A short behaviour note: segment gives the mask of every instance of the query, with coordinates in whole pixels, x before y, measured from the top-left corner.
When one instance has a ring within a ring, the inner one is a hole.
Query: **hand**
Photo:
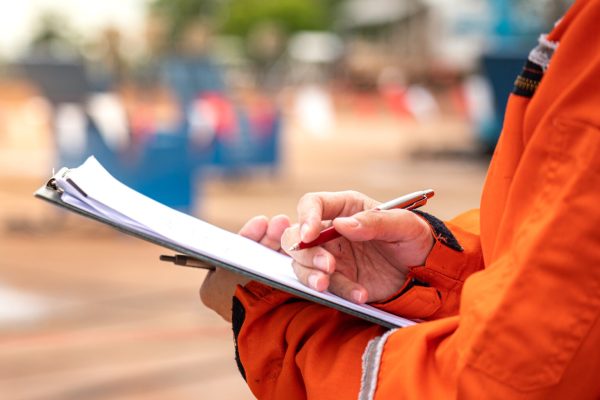
[[[208,273],[200,289],[200,295],[201,301],[227,321],[231,322],[232,299],[238,285],[242,286],[249,282],[249,278],[240,275],[218,267],[216,271]],[[266,216],[258,216],[251,219],[243,226],[239,232],[240,235],[260,243],[267,247],[277,251],[281,251],[281,237],[283,233],[290,225],[289,218],[283,215],[273,217],[270,221]]]
[[[410,267],[423,265],[434,244],[434,240],[429,225],[417,215],[409,211],[400,209],[388,210],[372,210],[380,203],[358,192],[357,191],[310,193],[302,197],[298,205],[299,224],[286,230],[282,239],[282,248],[287,249],[299,241],[309,242],[316,239],[322,229],[332,224],[342,237],[313,248],[289,252],[294,259],[293,266],[296,274],[301,282],[319,291],[327,290],[348,300],[358,303],[381,301],[393,295],[404,283]]]

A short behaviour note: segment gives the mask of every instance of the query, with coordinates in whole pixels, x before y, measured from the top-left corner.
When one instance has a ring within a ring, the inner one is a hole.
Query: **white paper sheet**
[[[377,309],[368,305],[357,305],[327,292],[319,292],[307,287],[297,280],[292,268],[290,257],[269,249],[255,242],[170,208],[147,197],[124,185],[109,174],[94,157],[90,157],[79,167],[55,177],[57,184],[64,192],[62,198],[64,202],[93,214],[98,215],[137,231],[156,237],[192,250],[256,275],[260,276],[311,295],[343,306],[353,310],[385,321],[396,326],[408,326],[416,323]]]

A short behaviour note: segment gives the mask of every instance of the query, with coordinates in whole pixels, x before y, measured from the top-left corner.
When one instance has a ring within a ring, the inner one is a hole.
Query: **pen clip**
[[[426,204],[428,199],[428,197],[427,196],[423,196],[422,198],[417,200],[411,204],[405,207],[406,210],[412,210],[420,207]]]

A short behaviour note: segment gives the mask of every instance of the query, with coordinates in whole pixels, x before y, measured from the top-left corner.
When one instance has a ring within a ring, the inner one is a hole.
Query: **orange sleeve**
[[[376,389],[371,398],[384,400],[396,396],[406,399],[462,398],[467,399],[600,399],[598,376],[600,368],[600,214],[598,189],[600,184],[600,125],[560,122],[550,119],[540,125],[514,176],[505,216],[500,224],[486,268],[470,276],[464,284],[458,315],[394,331],[381,346],[380,357],[366,370],[379,368],[374,378]]]
[[[383,333],[385,329],[327,307],[300,299],[256,282],[252,282],[243,287],[238,287],[234,300],[234,331],[236,335],[238,366],[248,385],[258,399],[338,399],[355,398],[360,388],[361,376],[361,357],[369,340]]]
[[[589,39],[600,37],[600,1],[577,1],[559,27],[564,32],[548,69],[531,101],[514,95],[509,100],[503,134],[488,175],[481,206],[481,240],[486,268],[470,275],[463,285],[458,315],[395,331],[380,346],[380,358],[366,370],[379,368],[374,375],[375,389],[369,398],[438,399],[454,398],[475,399],[600,399],[600,240],[600,112],[600,41]]]

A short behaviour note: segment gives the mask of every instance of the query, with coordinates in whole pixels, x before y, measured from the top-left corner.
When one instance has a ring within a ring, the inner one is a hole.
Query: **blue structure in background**
[[[237,104],[231,103],[234,112],[236,129],[233,135],[214,135],[210,143],[196,144],[190,134],[189,112],[194,102],[205,93],[217,93],[227,100],[224,81],[220,69],[207,58],[188,59],[184,58],[173,58],[166,61],[161,70],[161,76],[165,84],[175,93],[182,108],[183,119],[173,131],[155,132],[146,136],[144,140],[125,149],[116,150],[108,146],[99,128],[88,115],[84,115],[84,148],[74,154],[72,150],[57,147],[58,163],[55,167],[80,165],[89,155],[94,155],[107,170],[119,180],[138,191],[162,203],[189,213],[195,208],[203,173],[209,167],[223,172],[227,175],[239,175],[256,166],[267,166],[275,170],[279,161],[280,114],[276,112],[272,123],[254,126],[247,110]],[[92,86],[86,79],[83,63],[75,63],[34,60],[19,66],[21,71],[42,90],[44,94],[55,107],[68,103],[77,105],[83,111]]]
[[[530,15],[525,15],[519,11],[516,0],[490,0],[492,20],[492,30],[489,34],[490,49],[482,57],[482,66],[484,74],[490,82],[494,97],[495,119],[478,127],[479,136],[484,146],[490,149],[494,148],[501,132],[505,108],[508,96],[512,89],[515,80],[526,60],[529,52],[536,45],[538,36],[544,29],[544,23],[540,16]]]
[[[498,140],[501,131],[504,118],[505,109],[509,95],[513,88],[514,82],[525,62],[527,56],[527,52],[518,52],[498,51],[484,54],[481,61],[483,70],[485,75],[488,79],[493,93],[494,107],[494,119],[478,127],[479,137],[483,145],[488,149],[493,150]]]
[[[164,62],[160,69],[161,80],[169,87],[173,90],[181,104],[185,107],[189,105],[201,94],[205,92],[217,92],[221,93],[225,92],[225,85],[222,74],[218,67],[208,57],[171,57]]]
[[[248,115],[242,110],[236,110],[238,126],[239,130],[236,135],[236,140],[228,140],[217,137],[214,144],[213,156],[210,164],[226,175],[240,175],[247,171],[248,167],[258,166],[267,167],[272,170],[276,169],[279,163],[279,153],[281,122],[281,114],[277,113],[274,117],[272,124],[268,127],[266,132],[255,132],[250,122]]]
[[[236,176],[247,172],[250,167],[262,166],[275,170],[279,164],[279,153],[281,122],[281,114],[276,111],[272,123],[264,127],[253,126],[248,110],[230,101],[235,116],[236,128],[229,136],[216,132],[210,147],[198,151],[209,153],[203,155],[197,154],[193,157],[200,168],[210,166],[227,176]],[[184,110],[189,110],[193,103],[204,94],[218,93],[227,100],[227,92],[221,71],[211,60],[205,57],[173,57],[165,61],[161,69],[161,77],[167,86],[171,88],[176,95]]]
[[[108,147],[94,123],[89,121],[87,131],[87,144],[83,156],[93,155],[119,180],[136,190],[162,203],[185,212],[192,212],[200,181],[196,179],[194,166],[190,154],[187,138],[184,131],[166,134],[157,133],[151,136],[142,146],[130,148],[121,153],[117,153]]]

